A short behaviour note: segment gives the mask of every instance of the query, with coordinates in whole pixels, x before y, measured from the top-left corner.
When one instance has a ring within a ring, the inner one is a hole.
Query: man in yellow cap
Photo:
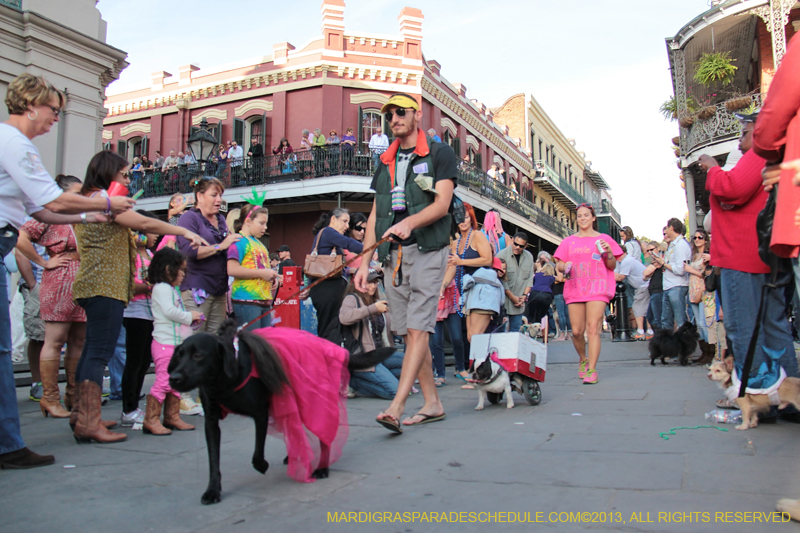
[[[375,197],[366,228],[364,244],[365,248],[375,243],[377,239],[392,238],[378,248],[379,261],[388,263],[387,272],[392,274],[385,284],[393,330],[405,341],[405,356],[396,395],[388,408],[377,416],[377,422],[393,432],[402,433],[404,427],[444,420],[445,413],[433,380],[432,361],[428,340],[435,327],[439,291],[446,268],[453,225],[450,208],[457,175],[456,157],[451,147],[442,143],[429,143],[424,131],[420,127],[423,114],[416,99],[406,94],[394,94],[382,108],[395,140],[381,156],[371,184]],[[400,422],[408,396],[417,377],[426,402],[418,413]],[[356,289],[365,293],[370,256],[365,254],[354,280]]]

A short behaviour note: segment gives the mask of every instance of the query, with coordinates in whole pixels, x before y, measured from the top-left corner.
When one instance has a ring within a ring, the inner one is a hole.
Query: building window
[[[473,148],[469,146],[467,155],[468,159],[469,164],[475,164],[475,152]]]
[[[443,143],[448,145],[452,145],[452,135],[451,135],[449,130],[445,129],[443,133],[442,138]]]
[[[542,148],[543,142],[540,138],[538,145],[539,150],[539,155],[538,159],[541,160],[542,158]]]
[[[367,146],[373,134],[383,132],[384,129],[383,124],[383,115],[377,110],[365,110],[362,114],[362,142]]]

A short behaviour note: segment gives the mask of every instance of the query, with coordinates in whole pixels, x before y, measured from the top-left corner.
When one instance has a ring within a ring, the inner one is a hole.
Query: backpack
[[[351,356],[363,353],[363,346],[360,340],[354,336],[351,325],[345,325],[341,324],[337,313],[321,337],[347,350]],[[357,296],[354,296],[356,300],[358,309],[362,306],[360,300]]]

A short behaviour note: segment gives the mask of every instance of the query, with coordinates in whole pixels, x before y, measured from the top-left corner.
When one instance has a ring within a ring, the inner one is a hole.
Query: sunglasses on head
[[[414,110],[410,108],[396,108],[398,109],[391,110],[384,113],[384,116],[387,121],[391,121],[394,115],[400,118],[404,118],[408,110]]]

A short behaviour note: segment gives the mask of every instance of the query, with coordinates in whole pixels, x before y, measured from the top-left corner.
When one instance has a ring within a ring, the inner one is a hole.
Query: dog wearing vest
[[[506,399],[506,406],[509,410],[514,407],[514,402],[512,397],[511,378],[508,372],[499,364],[499,359],[494,351],[482,362],[476,366],[470,376],[470,382],[476,385],[479,395],[479,401],[474,410],[483,410],[488,392],[499,394],[505,393]],[[522,382],[517,383],[519,390],[522,390]]]
[[[287,473],[298,481],[309,482],[328,477],[329,467],[340,455],[347,438],[346,390],[349,379],[349,368],[369,367],[385,359],[395,350],[376,350],[363,355],[353,362],[344,348],[303,331],[286,328],[264,328],[255,332],[237,331],[234,320],[225,320],[216,335],[196,333],[177,347],[168,368],[171,386],[178,391],[189,391],[198,387],[205,412],[205,433],[209,459],[209,484],[201,499],[205,505],[221,501],[220,446],[220,420],[230,413],[251,417],[255,423],[255,449],[252,458],[253,468],[264,475],[270,465],[264,458],[264,446],[268,430],[282,435],[287,448]],[[319,442],[308,439],[309,434],[314,435]]]
[[[728,357],[723,361],[716,361],[712,364],[707,378],[716,382],[724,390],[727,397],[735,401],[742,412],[742,424],[736,426],[736,430],[745,430],[757,427],[758,419],[758,413],[767,412],[773,404],[781,410],[791,404],[800,410],[800,378],[786,377],[785,371],[781,367],[778,380],[772,385],[764,389],[754,390],[748,387],[744,397],[738,397],[740,382],[734,368],[734,357]]]

